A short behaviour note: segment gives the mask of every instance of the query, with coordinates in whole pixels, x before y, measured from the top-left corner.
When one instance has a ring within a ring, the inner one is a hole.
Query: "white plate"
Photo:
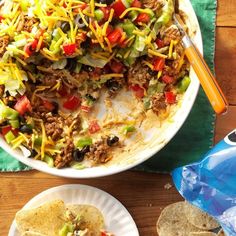
[[[131,146],[135,146],[135,151],[131,152],[126,152],[122,154],[123,156],[118,160],[113,162],[108,166],[102,166],[89,168],[81,170],[77,170],[70,168],[57,169],[48,167],[46,163],[25,157],[20,150],[14,150],[6,143],[2,137],[0,137],[0,147],[1,147],[14,157],[23,163],[37,170],[51,174],[71,178],[91,178],[105,176],[117,173],[131,168],[145,161],[161,150],[175,135],[184,123],[193,105],[199,89],[199,82],[197,77],[192,68],[190,72],[191,83],[184,96],[183,100],[179,106],[177,112],[171,118],[171,122],[167,122],[162,126],[160,128],[156,126],[148,130],[148,136],[153,138],[144,146],[133,143]],[[193,40],[201,53],[203,52],[201,32],[196,15],[189,0],[180,0],[180,9],[184,11],[188,17],[188,21],[187,24],[189,28],[195,31],[195,35]]]
[[[126,209],[119,201],[109,194],[97,188],[85,185],[75,184],[65,185],[51,188],[39,194],[30,200],[22,209],[28,209],[33,207],[37,207],[51,200],[59,199],[63,200],[66,204],[70,203],[75,204],[87,204],[92,205],[98,208],[102,213],[104,217],[105,221],[105,229],[111,232],[116,236],[139,236],[138,230],[135,223],[133,219],[129,213]],[[20,235],[16,227],[15,221],[12,222],[8,236],[18,236]]]

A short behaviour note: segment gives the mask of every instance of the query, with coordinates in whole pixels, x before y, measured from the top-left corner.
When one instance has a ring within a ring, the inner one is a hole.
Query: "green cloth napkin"
[[[178,166],[193,162],[199,159],[213,144],[214,125],[215,117],[211,107],[203,91],[200,90],[196,101],[189,117],[181,129],[168,145],[149,160],[134,169],[139,170],[153,172],[167,172]],[[191,0],[199,21],[201,28],[203,37],[205,58],[212,71],[214,67],[215,26],[216,6],[216,0]],[[19,162],[12,157],[0,148],[0,171],[14,171],[29,170],[30,168]]]

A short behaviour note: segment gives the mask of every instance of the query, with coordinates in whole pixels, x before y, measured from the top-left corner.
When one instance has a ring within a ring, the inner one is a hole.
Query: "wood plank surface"
[[[16,212],[24,206],[26,202],[39,193],[49,188],[64,184],[79,183],[94,186],[102,189],[110,193],[125,205],[133,217],[137,225],[141,236],[157,236],[155,227],[156,221],[162,209],[167,205],[182,199],[173,186],[170,190],[164,188],[165,184],[171,183],[171,179],[170,175],[153,174],[141,172],[137,172],[129,171],[109,177],[87,180],[73,180],[56,177],[34,171],[29,172],[11,173],[4,173],[0,174],[0,236],[7,236],[8,230]],[[236,0],[219,0],[218,2],[216,44],[216,72],[217,78],[231,105],[227,114],[223,116],[217,117],[215,133],[215,140],[216,142],[223,138],[227,133],[236,127],[236,47]]]
[[[218,3],[217,20],[217,26],[228,27],[235,27],[236,25],[236,16],[235,11],[236,13],[236,7],[235,0],[219,0]]]

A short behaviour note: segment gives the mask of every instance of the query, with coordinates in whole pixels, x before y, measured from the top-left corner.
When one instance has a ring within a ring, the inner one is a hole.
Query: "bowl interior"
[[[106,166],[93,167],[81,170],[77,170],[70,168],[58,169],[49,167],[44,162],[31,159],[25,157],[21,150],[14,150],[6,143],[2,137],[0,137],[0,146],[11,155],[23,163],[37,170],[54,175],[72,178],[90,178],[111,175],[131,168],[145,161],[159,151],[170,141],[180,128],[186,119],[193,105],[199,89],[199,82],[197,77],[192,68],[191,67],[190,72],[191,83],[177,108],[173,113],[170,119],[169,119],[161,125],[154,124],[152,127],[145,130],[148,141],[143,145],[132,143],[132,150],[128,150],[120,154],[120,157],[116,159]],[[195,13],[189,0],[182,0],[180,3],[180,8],[187,14],[187,24],[191,32],[189,33],[193,35],[193,41],[201,53],[203,52],[201,32]]]

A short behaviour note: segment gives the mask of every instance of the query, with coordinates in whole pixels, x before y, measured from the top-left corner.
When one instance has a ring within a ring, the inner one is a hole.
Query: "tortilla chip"
[[[217,228],[220,226],[217,221],[206,213],[202,211],[198,208],[186,202],[185,205],[184,211],[188,221],[197,228],[205,230],[209,230]]]
[[[47,236],[58,236],[58,232],[63,226],[65,222],[64,216],[65,212],[65,205],[63,201],[59,200],[55,200],[44,204],[42,206],[32,209],[22,210],[18,212],[17,213],[15,219],[16,220],[17,228],[21,234],[25,233],[29,235],[33,234],[29,232],[34,232],[34,236],[37,232],[40,236],[40,234]]]
[[[201,231],[201,230],[191,224],[187,221],[187,219],[183,213],[184,211],[185,206],[185,202],[178,202],[173,204],[172,204],[164,208],[157,222],[156,226],[159,236],[172,236],[176,235],[181,236],[189,236],[191,232],[197,232]]]
[[[104,218],[102,214],[96,207],[89,205],[78,205],[68,204],[66,207],[67,209],[71,211],[73,215],[77,216],[78,214],[81,218],[81,222],[80,227],[82,230],[87,228],[94,232],[94,236],[100,236],[101,234],[101,229],[104,229],[105,225],[104,220]]]
[[[222,230],[220,230],[217,235],[218,236],[225,236],[224,231]]]
[[[190,236],[217,236],[215,233],[211,232],[194,232],[190,233]]]

